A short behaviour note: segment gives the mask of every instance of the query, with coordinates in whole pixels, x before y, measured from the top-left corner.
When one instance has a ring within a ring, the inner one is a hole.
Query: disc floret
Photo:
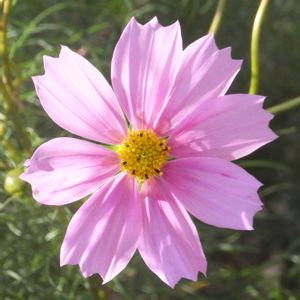
[[[168,147],[166,138],[162,138],[158,136],[151,130],[131,130],[128,135],[121,145],[119,146],[117,151],[119,155],[121,162],[121,166],[122,170],[136,177],[139,181],[143,181],[148,179],[154,176],[162,176],[163,174],[162,169],[168,158],[168,154],[170,150],[170,147]]]

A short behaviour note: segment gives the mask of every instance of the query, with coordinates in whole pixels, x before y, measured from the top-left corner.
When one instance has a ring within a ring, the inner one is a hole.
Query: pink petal
[[[137,186],[136,182],[133,178],[128,176],[123,172],[108,182],[97,191],[91,198],[86,201],[73,217],[68,227],[61,249],[61,265],[70,264],[79,264],[81,270],[84,276],[87,277],[95,273],[99,273],[103,279],[103,284],[109,281],[125,268],[131,258],[136,250],[141,228],[141,219],[139,205],[137,201]]]
[[[197,157],[191,157],[170,161],[164,168],[164,175],[162,179],[165,185],[165,188],[170,190],[172,194],[178,201],[182,203],[187,210],[196,217],[206,223],[219,227],[247,230],[252,230],[253,217],[257,212],[261,210],[262,204],[257,194],[257,190],[262,185],[256,179],[241,168],[228,161],[217,158]]]
[[[106,149],[99,145],[89,142],[72,138],[56,138],[41,145],[34,153],[31,159],[26,162],[27,170],[21,175],[21,179],[28,182],[32,185],[33,195],[34,199],[41,203],[51,205],[61,205],[78,200],[90,194],[100,187],[104,181],[117,173],[120,169],[119,160],[115,152]]]
[[[150,127],[155,117],[161,108],[166,97],[173,83],[178,65],[180,65],[182,50],[182,44],[180,26],[178,22],[166,27],[161,26],[155,18],[145,25],[140,25],[133,17],[122,34],[120,39],[115,48],[112,61],[112,81],[114,90],[123,109],[130,122],[134,128],[141,128]]]
[[[216,46],[213,35],[208,35],[197,40],[186,48],[183,53],[183,57],[180,68],[176,76],[175,82],[171,92],[168,96],[166,103],[162,112],[158,117],[155,124],[155,128],[163,134],[168,135],[171,129],[176,127],[181,121],[188,117],[198,103],[203,102],[209,99],[224,95],[235,77],[241,66],[241,60],[233,60],[231,57],[231,49],[227,48],[219,50]]]
[[[45,56],[44,61],[45,75],[33,77],[37,93],[43,107],[48,114],[58,125],[72,133],[93,140],[111,144],[116,144],[122,141],[127,131],[125,121],[118,103],[111,88],[100,72],[85,59],[65,46],[63,46],[60,53],[59,58],[54,58]]]
[[[178,158],[179,157],[196,156],[217,157],[229,160],[237,159],[247,155],[264,145],[274,140],[276,136],[268,126],[269,122],[272,118],[271,114],[264,110],[262,106],[264,98],[260,96],[240,94],[228,95],[210,100],[199,105],[186,121],[180,124],[171,134],[169,141],[172,151],[171,155]]]
[[[159,181],[155,180],[152,184],[145,187],[146,191],[146,196],[141,200],[143,216],[143,231],[138,248],[143,259],[149,268],[163,281],[173,288],[182,277],[196,281],[199,271],[205,274],[207,265],[196,228],[184,208],[172,198],[170,194],[161,188]]]

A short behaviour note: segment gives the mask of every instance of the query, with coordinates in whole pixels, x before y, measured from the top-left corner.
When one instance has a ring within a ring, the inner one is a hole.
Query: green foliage
[[[6,117],[4,100],[1,95],[0,101],[0,299],[8,300],[17,299],[43,300],[66,299],[70,300],[91,299],[136,299],[140,300],[189,299],[205,300],[224,299],[232,300],[251,299],[295,300],[300,298],[300,200],[299,180],[300,166],[299,118],[296,110],[278,117],[272,125],[281,136],[277,141],[239,163],[264,182],[266,187],[260,191],[266,208],[256,217],[255,226],[256,230],[252,232],[237,232],[215,228],[197,222],[209,265],[207,278],[202,277],[195,283],[184,280],[173,290],[167,287],[148,270],[137,254],[124,272],[109,284],[102,286],[100,277],[94,276],[88,280],[83,278],[78,268],[73,266],[59,267],[59,249],[69,220],[82,202],[59,208],[38,205],[33,199],[28,186],[21,185],[17,177],[24,161],[29,155],[28,151],[21,151],[12,121]],[[78,0],[43,0],[14,0],[9,18],[8,35],[10,70],[16,98],[15,106],[33,148],[50,138],[66,134],[49,119],[40,107],[30,77],[43,72],[42,55],[56,56],[62,43],[83,54],[109,78],[110,62],[114,46],[128,19],[134,15],[143,23],[156,15],[164,25],[179,19],[182,26],[184,43],[187,44],[207,32],[217,4],[215,0],[155,0]],[[260,94],[268,95],[267,106],[272,106],[299,95],[300,45],[300,2],[296,0],[272,0],[262,29],[260,51]],[[249,85],[249,52],[251,28],[259,1],[244,1],[227,1],[221,26],[217,34],[217,42],[220,47],[231,45],[233,49],[233,58],[245,58],[243,68],[231,91],[247,92]]]

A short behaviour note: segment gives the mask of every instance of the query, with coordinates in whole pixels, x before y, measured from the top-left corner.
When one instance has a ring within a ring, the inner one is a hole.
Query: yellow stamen
[[[166,162],[168,158],[168,154],[171,148],[167,146],[167,142],[166,139],[159,137],[151,130],[134,130],[129,132],[129,134],[122,144],[118,146],[117,152],[119,155],[121,162],[121,168],[128,173],[136,177],[138,181],[142,182],[154,176],[163,176],[162,167]]]

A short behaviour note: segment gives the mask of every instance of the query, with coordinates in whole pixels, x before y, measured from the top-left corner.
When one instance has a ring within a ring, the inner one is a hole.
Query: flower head
[[[137,249],[147,266],[171,287],[182,277],[197,281],[198,272],[206,273],[206,261],[196,229],[187,211],[202,221],[215,226],[235,229],[252,230],[252,218],[262,205],[257,193],[260,183],[245,171],[231,162],[248,154],[274,139],[276,135],[267,127],[272,116],[262,108],[264,97],[244,94],[225,95],[231,83],[241,66],[241,61],[231,59],[229,48],[219,50],[216,46],[212,35],[202,37],[183,50],[179,22],[163,28],[155,18],[145,25],[138,24],[133,17],[126,27],[115,48],[112,61],[112,88],[97,69],[76,53],[63,46],[58,58],[44,57],[45,74],[33,78],[41,104],[52,120],[71,133],[92,141],[67,137],[57,138],[43,144],[35,152],[27,164],[27,169],[21,178],[32,185],[33,197],[40,203],[51,205],[63,205],[92,194],[73,217],[68,227],[61,249],[61,265],[78,264],[85,277],[98,272],[106,283],[124,269]]]

